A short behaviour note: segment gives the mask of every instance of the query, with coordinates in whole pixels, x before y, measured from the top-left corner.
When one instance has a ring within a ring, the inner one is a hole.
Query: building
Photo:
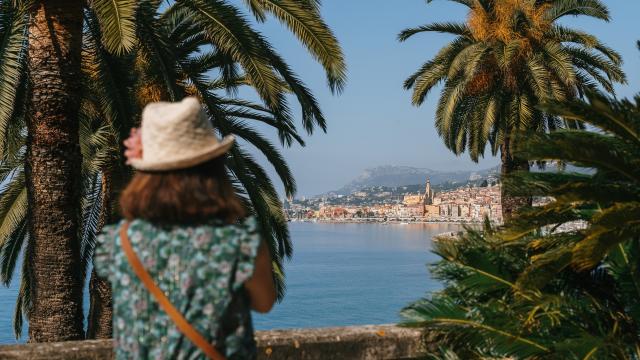
[[[411,213],[414,214],[421,213],[415,216],[423,217],[427,215],[427,206],[433,205],[434,201],[434,193],[431,187],[429,178],[427,178],[425,189],[424,193],[420,194],[412,194],[404,195],[403,201],[403,205],[407,206],[412,208]],[[430,208],[430,211],[433,211],[433,208]]]
[[[421,194],[404,194],[402,204],[406,206],[413,206],[418,205],[423,203],[423,197],[425,197]]]
[[[451,221],[469,221],[474,222],[481,221],[486,217],[493,221],[500,223],[502,222],[501,194],[499,185],[485,187],[465,187],[438,194],[434,200],[434,204],[437,204],[438,210],[434,209],[429,212],[431,218],[437,217],[438,220]]]
[[[437,205],[425,205],[424,208],[424,217],[428,218],[429,219],[436,219],[439,217],[440,211],[440,207]]]

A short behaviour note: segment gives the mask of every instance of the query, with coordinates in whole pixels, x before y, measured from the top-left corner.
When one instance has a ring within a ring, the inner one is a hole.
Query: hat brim
[[[233,135],[226,136],[219,142],[214,143],[209,146],[202,147],[198,151],[187,154],[163,161],[146,161],[142,158],[130,159],[129,163],[134,168],[141,171],[164,171],[184,169],[198,165],[222,155],[228,151],[234,143],[235,139]]]

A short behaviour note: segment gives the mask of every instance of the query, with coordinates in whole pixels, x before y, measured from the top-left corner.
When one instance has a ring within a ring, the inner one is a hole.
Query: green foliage
[[[132,50],[135,44],[136,37],[135,32],[136,0],[93,0],[92,7],[97,15],[102,30],[105,48],[111,52],[121,54]]]
[[[260,219],[265,240],[271,247],[280,297],[284,295],[284,274],[282,263],[292,252],[287,225],[273,180],[247,149],[252,148],[273,167],[288,197],[296,192],[295,180],[277,145],[268,140],[255,126],[262,123],[276,130],[282,146],[304,145],[290,107],[291,100],[299,103],[301,125],[309,135],[318,127],[325,132],[327,123],[312,93],[265,38],[247,19],[246,13],[254,15],[261,23],[270,14],[290,30],[325,69],[329,85],[336,93],[344,87],[346,69],[342,53],[336,38],[322,19],[317,2],[313,0],[246,0],[247,11],[230,1],[183,0],[165,4],[156,0],[120,0],[110,1],[94,0],[85,7],[82,59],[82,94],[80,116],[80,146],[83,155],[81,201],[78,207],[82,225],[80,231],[82,261],[86,269],[92,257],[95,236],[107,219],[116,220],[118,195],[133,172],[124,165],[122,141],[127,137],[130,128],[138,125],[142,107],[151,101],[171,101],[190,95],[200,99],[219,135],[233,134],[240,140],[229,154],[227,164],[234,186],[249,210]],[[28,274],[29,260],[28,205],[26,201],[23,170],[26,133],[24,118],[28,91],[26,78],[27,22],[28,1],[0,0],[0,137],[0,184],[4,184],[0,191],[0,279],[6,286],[11,281],[20,253],[24,253],[23,274]],[[29,308],[29,277],[22,276],[14,324],[15,333],[20,336],[23,316]],[[237,97],[239,87],[251,87],[260,99],[254,102]]]
[[[20,107],[24,102],[24,91],[26,84],[24,71],[26,67],[26,54],[25,50],[26,42],[25,34],[27,23],[28,2],[16,1],[14,5],[7,1],[3,1],[0,5],[0,78],[0,122],[0,159],[4,159],[11,150],[6,148],[11,146],[12,139],[14,134],[16,119],[20,117]]]
[[[551,197],[555,200],[544,206],[523,209],[521,216],[515,220],[504,236],[508,239],[518,239],[533,233],[542,227],[557,227],[567,222],[579,220],[585,221],[590,225],[585,229],[577,229],[562,234],[571,234],[577,239],[563,242],[554,241],[550,243],[543,239],[536,241],[535,246],[546,251],[557,251],[560,246],[571,255],[562,259],[578,269],[587,270],[597,266],[610,250],[630,239],[640,239],[640,95],[633,100],[614,101],[596,92],[589,92],[587,96],[588,102],[576,101],[560,103],[552,102],[544,105],[545,109],[558,115],[590,126],[598,131],[566,130],[544,135],[538,134],[529,137],[523,146],[516,151],[517,155],[530,160],[543,161],[558,161],[593,170],[590,174],[554,173],[516,174],[504,184],[515,194]],[[544,253],[537,255],[536,259],[546,260],[548,256]]]
[[[537,197],[547,200],[546,204],[524,208],[516,218],[501,229],[469,230],[458,238],[437,241],[434,251],[444,259],[432,266],[432,273],[445,284],[444,290],[409,306],[403,312],[407,325],[424,327],[443,348],[438,357],[472,359],[514,357],[520,359],[640,359],[640,177],[637,171],[640,159],[640,95],[633,100],[613,100],[597,92],[587,91],[587,101],[549,102],[543,106],[545,112],[587,125],[590,130],[562,130],[547,134],[529,134],[515,154],[530,161],[557,161],[591,170],[584,172],[525,172],[513,174],[503,182],[516,195]]]
[[[443,240],[435,244],[435,251],[440,254],[443,248],[455,248],[455,257],[448,257],[432,266],[432,274],[446,285],[444,290],[410,305],[402,311],[405,325],[424,328],[429,341],[447,349],[442,355],[433,357],[445,359],[455,353],[460,359],[478,359],[511,357],[519,359],[638,359],[635,348],[639,346],[637,321],[638,297],[634,268],[624,260],[637,250],[637,243],[621,244],[614,255],[588,273],[565,269],[540,288],[524,287],[516,281],[530,264],[531,257],[527,242],[505,244],[498,235],[472,230],[455,239]]]
[[[319,20],[319,3],[315,0],[291,1],[257,0],[243,0],[249,4],[256,19],[262,22],[266,19],[265,14],[269,13],[286,25],[297,38],[306,46],[309,51],[322,65],[327,71],[327,80],[331,89],[338,92],[343,89],[346,76],[346,68],[341,50],[330,28]]]
[[[485,0],[469,1],[453,0],[469,8],[468,20],[464,23],[435,23],[404,30],[397,38],[403,42],[415,35],[426,32],[439,32],[456,36],[404,82],[405,88],[413,91],[412,101],[414,105],[421,105],[431,90],[442,83],[435,119],[436,129],[448,148],[456,154],[467,152],[475,162],[483,155],[488,144],[494,156],[508,137],[513,144],[519,142],[515,134],[519,131],[534,131],[543,133],[560,128],[571,128],[577,126],[575,122],[567,121],[536,106],[544,101],[555,100],[560,101],[582,96],[586,90],[600,86],[613,93],[613,83],[625,81],[625,76],[620,68],[621,58],[616,52],[600,42],[592,35],[563,26],[556,21],[568,16],[587,16],[609,21],[607,6],[596,0],[563,0],[545,1]]]

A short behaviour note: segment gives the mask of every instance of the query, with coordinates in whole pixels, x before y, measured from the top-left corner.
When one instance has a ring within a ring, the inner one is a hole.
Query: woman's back
[[[221,222],[198,226],[172,226],[160,227],[143,220],[134,220],[129,225],[128,235],[135,252],[155,282],[171,302],[200,333],[230,359],[246,359],[255,357],[255,347],[250,315],[250,303],[243,286],[244,282],[252,276],[260,239],[254,218],[250,217],[236,225],[228,225]],[[120,225],[106,226],[99,238],[94,260],[94,265],[99,275],[109,279],[113,288],[114,320],[114,334],[116,358],[185,359],[204,358],[202,352],[180,332],[133,272],[132,268],[121,248],[119,234]]]

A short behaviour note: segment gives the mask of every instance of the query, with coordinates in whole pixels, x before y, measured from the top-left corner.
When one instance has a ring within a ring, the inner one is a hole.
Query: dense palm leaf
[[[464,359],[478,359],[511,357],[521,359],[638,359],[634,347],[639,346],[637,320],[631,312],[638,310],[637,289],[634,283],[638,278],[633,265],[626,261],[637,249],[637,245],[629,244],[620,247],[620,254],[603,264],[603,268],[591,272],[579,273],[567,269],[539,288],[527,288],[517,284],[505,287],[505,283],[514,284],[517,275],[525,271],[530,261],[529,248],[523,241],[507,245],[493,233],[470,230],[465,234],[453,239],[441,240],[434,245],[436,253],[440,253],[442,247],[455,248],[456,258],[446,258],[432,266],[432,274],[445,284],[445,289],[409,306],[401,312],[405,320],[404,325],[424,328],[429,341],[442,347]],[[502,276],[494,271],[500,268]]]
[[[597,132],[577,131],[561,131],[550,134],[532,136],[518,152],[520,156],[533,160],[560,161],[580,167],[592,169],[593,173],[586,175],[562,173],[517,174],[506,183],[514,192],[550,196],[556,199],[545,206],[527,209],[505,236],[510,239],[518,239],[544,226],[559,226],[565,223],[578,220],[586,221],[589,225],[586,229],[577,229],[572,231],[578,240],[562,245],[569,255],[557,260],[564,262],[564,266],[571,264],[580,269],[590,269],[597,265],[609,251],[632,239],[640,239],[640,151],[640,95],[633,100],[614,101],[594,92],[588,94],[588,102],[550,103],[544,106],[548,111],[563,117],[582,122],[601,131]],[[555,250],[555,245],[545,246],[544,251]],[[538,258],[545,259],[548,255],[542,253]]]
[[[547,1],[521,0],[462,0],[454,1],[470,8],[466,23],[435,23],[405,30],[399,34],[399,40],[404,41],[421,32],[437,32],[455,35],[454,39],[444,47],[405,81],[405,88],[413,90],[412,101],[414,105],[421,105],[430,91],[440,84],[442,88],[435,116],[435,125],[446,146],[457,155],[467,151],[473,161],[478,161],[489,144],[492,154],[502,153],[503,173],[529,168],[527,164],[512,164],[511,147],[519,141],[517,133],[524,130],[544,133],[559,128],[572,128],[579,125],[572,121],[566,121],[537,107],[543,101],[560,101],[582,96],[587,90],[601,87],[613,93],[613,83],[625,82],[625,76],[620,68],[621,56],[589,34],[560,25],[557,21],[566,16],[582,15],[608,21],[609,15],[606,6],[597,0],[551,0]],[[503,195],[503,211],[508,207],[507,198]]]
[[[28,2],[17,2],[13,4],[9,2],[1,2],[0,7],[0,79],[3,79],[0,83],[0,159],[4,159],[6,153],[11,151],[6,149],[7,143],[15,137],[8,130],[16,120],[14,113],[19,111],[19,107],[24,104],[24,89],[26,85],[24,70],[26,66],[26,40],[25,33],[27,25],[27,16]]]
[[[276,172],[288,197],[296,192],[295,181],[277,146],[253,127],[256,121],[276,129],[282,146],[304,145],[289,104],[292,98],[300,104],[302,125],[309,134],[317,127],[326,130],[326,121],[312,93],[262,35],[250,23],[241,9],[227,1],[183,0],[164,5],[158,0],[131,1],[127,0],[106,1],[96,0],[88,3],[85,13],[82,71],[83,95],[80,118],[80,136],[83,159],[80,216],[82,224],[79,236],[82,241],[81,254],[85,270],[92,255],[95,237],[107,212],[113,220],[119,192],[132,174],[122,159],[122,142],[130,128],[137,125],[142,107],[151,101],[176,100],[187,95],[200,97],[215,128],[222,134],[234,134],[242,140],[229,155],[228,167],[236,188],[247,206],[260,220],[265,238],[271,247],[281,297],[284,290],[282,261],[293,253],[286,222],[275,186],[265,170],[243,147],[249,145],[263,155]],[[26,9],[29,1],[0,1],[0,88],[0,122],[1,140],[0,180],[7,183],[0,191],[0,257],[1,279],[6,285],[11,280],[21,248],[24,258],[23,267],[30,267],[26,227],[29,206],[21,198],[26,129],[23,121],[26,87],[24,68],[26,49]],[[340,91],[344,85],[346,70],[341,50],[332,32],[323,21],[316,1],[273,0],[253,0],[245,2],[250,13],[263,22],[270,13],[291,31],[325,69],[329,85],[333,91]],[[14,326],[17,334],[21,331],[23,312],[28,310],[28,276],[23,276]],[[237,97],[237,89],[244,86],[254,88],[262,101],[252,102]]]
[[[114,53],[122,53],[132,50],[135,44],[135,26],[136,4],[136,0],[93,0],[92,7],[97,15],[102,29],[105,48]]]
[[[327,78],[330,88],[338,92],[343,89],[346,70],[341,50],[331,31],[326,24],[317,21],[319,14],[318,3],[314,0],[294,1],[244,0],[250,4],[252,11],[258,20],[265,21],[265,13],[271,13],[288,27],[300,40],[327,71]]]
[[[2,197],[0,201],[0,206],[2,209],[0,216],[3,220],[0,226],[0,235],[3,240],[0,244],[0,265],[2,281],[7,286],[12,278],[14,269],[25,237],[26,217],[28,209],[24,175],[24,171],[18,170],[11,181],[2,191]]]
[[[515,153],[530,161],[559,161],[584,171],[524,172],[511,174],[503,184],[515,194],[549,199],[548,204],[524,208],[519,217],[499,231],[486,227],[484,231],[471,230],[455,239],[443,239],[436,243],[435,251],[444,259],[433,266],[433,274],[447,285],[444,290],[410,306],[403,312],[409,325],[425,327],[443,345],[442,359],[453,354],[466,359],[501,357],[556,359],[639,359],[640,317],[640,175],[640,95],[633,100],[613,100],[597,92],[587,91],[587,101],[549,102],[542,106],[545,112],[587,125],[590,130],[568,129],[546,134],[528,134]]]

